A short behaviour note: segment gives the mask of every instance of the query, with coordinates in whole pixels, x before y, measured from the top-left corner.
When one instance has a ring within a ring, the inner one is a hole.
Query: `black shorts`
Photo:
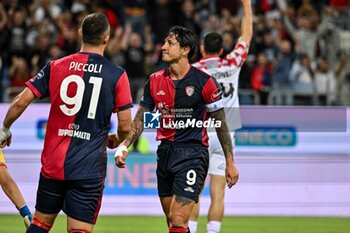
[[[104,178],[77,180],[59,180],[49,179],[40,174],[40,177],[35,209],[43,213],[50,214],[57,214],[62,210],[68,216],[74,219],[95,225],[100,208],[104,186]]]
[[[174,195],[184,197],[198,202],[198,198],[204,184],[208,171],[209,161],[208,148],[198,144],[177,144],[169,142],[162,142],[157,151],[157,172],[158,194],[161,197]]]

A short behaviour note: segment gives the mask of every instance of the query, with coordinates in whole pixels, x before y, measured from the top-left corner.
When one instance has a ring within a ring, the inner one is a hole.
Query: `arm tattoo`
[[[217,128],[216,129],[217,134],[221,145],[223,149],[225,157],[231,156],[233,159],[233,148],[232,141],[226,121],[224,109],[221,109],[221,110],[211,113],[210,116],[211,118],[215,118],[215,120],[221,121],[221,127]]]
[[[188,205],[194,201],[192,200],[184,197],[176,196],[175,195],[175,200],[179,205],[180,203],[181,207]]]
[[[144,128],[143,126],[144,116],[144,112],[148,112],[151,111],[147,108],[140,106],[137,112],[133,121],[133,125],[125,141],[126,146],[129,146],[135,142],[136,140],[141,134]]]

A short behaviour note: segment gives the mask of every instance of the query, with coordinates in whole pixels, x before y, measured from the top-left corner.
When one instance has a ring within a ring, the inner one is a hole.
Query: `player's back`
[[[244,62],[248,52],[248,47],[244,41],[239,41],[232,52],[223,59],[219,57],[215,56],[210,56],[202,58],[202,59],[194,64],[193,65],[203,71],[214,77],[222,87],[223,93],[222,95],[225,108],[239,107],[238,92],[239,75],[241,67]]]
[[[229,129],[233,130],[237,129],[241,127],[241,123],[239,109],[238,110],[239,104],[238,92],[239,82],[239,75],[243,64],[248,53],[248,48],[245,42],[241,40],[236,45],[233,51],[227,55],[224,59],[216,56],[211,56],[205,57],[193,65],[199,69],[214,77],[218,82],[221,86],[222,90],[222,97]]]
[[[98,54],[84,53],[80,52],[48,63],[39,74],[28,83],[28,85],[38,97],[50,96],[51,107],[46,132],[45,144],[42,154],[42,172],[44,176],[56,179],[83,179],[94,178],[105,176],[106,164],[106,151],[107,135],[109,131],[111,114],[121,108],[128,107],[131,103],[131,99],[127,100],[128,95],[125,96],[126,104],[123,106],[117,98],[122,96],[118,88],[119,85],[128,84],[127,76],[124,70],[117,67]]]

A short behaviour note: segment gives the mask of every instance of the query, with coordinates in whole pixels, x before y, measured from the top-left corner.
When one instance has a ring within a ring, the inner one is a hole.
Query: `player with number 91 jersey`
[[[42,175],[48,178],[60,180],[73,180],[105,177],[106,173],[107,154],[106,149],[108,133],[110,129],[110,121],[112,113],[127,109],[132,107],[132,102],[128,78],[125,70],[116,66],[98,54],[80,52],[75,54],[50,62],[34,77],[25,84],[40,99],[50,97],[51,107],[46,132],[44,147],[42,153]]]

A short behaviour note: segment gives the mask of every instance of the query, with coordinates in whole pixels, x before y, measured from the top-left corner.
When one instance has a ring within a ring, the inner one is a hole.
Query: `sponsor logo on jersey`
[[[76,124],[72,123],[73,124],[69,124],[68,129],[58,129],[58,136],[65,136],[77,138],[85,140],[90,140],[91,136],[91,134],[87,132],[81,131],[79,131],[80,126]]]

